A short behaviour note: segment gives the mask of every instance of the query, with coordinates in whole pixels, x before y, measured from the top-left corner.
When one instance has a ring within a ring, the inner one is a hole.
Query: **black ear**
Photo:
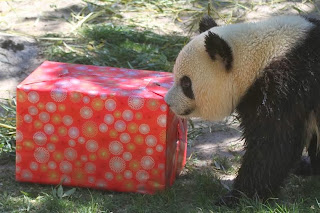
[[[229,45],[222,39],[216,34],[213,33],[209,31],[205,38],[205,48],[212,60],[216,60],[218,55],[219,56],[220,56],[224,63],[227,71],[231,69],[232,65],[233,57],[231,49]]]
[[[204,15],[206,16],[203,16],[199,24],[199,32],[201,33],[206,31],[212,28],[213,27],[214,27],[218,26],[214,20],[213,19],[213,18],[208,15]]]

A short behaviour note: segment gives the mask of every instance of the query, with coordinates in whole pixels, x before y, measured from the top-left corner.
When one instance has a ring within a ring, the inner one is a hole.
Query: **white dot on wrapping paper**
[[[108,128],[106,124],[100,124],[99,127],[100,132],[104,133],[107,132]]]
[[[91,174],[95,172],[96,171],[96,167],[94,163],[90,162],[89,162],[85,164],[85,170],[86,172]]]
[[[88,140],[86,144],[86,149],[90,152],[95,152],[97,151],[99,147],[98,148],[98,143],[94,140]]]
[[[166,112],[167,110],[167,105],[164,104],[160,106],[160,109],[162,112]]]
[[[31,162],[29,167],[30,167],[31,170],[34,171],[38,170],[38,163],[34,162]]]
[[[36,132],[33,136],[34,142],[38,145],[42,146],[43,145],[47,142],[47,138],[45,134],[42,132]]]
[[[117,155],[121,154],[123,150],[123,147],[121,143],[117,141],[114,141],[109,144],[109,149],[112,154]]]
[[[34,115],[33,116],[38,114],[38,109],[34,106],[30,106],[29,108],[28,106],[28,111],[30,115]]]
[[[81,161],[86,162],[88,159],[86,155],[83,155],[80,157]]]
[[[76,159],[77,157],[77,152],[72,148],[66,148],[64,152],[64,156],[65,156],[67,160],[72,161]]]
[[[158,165],[158,168],[163,170],[164,168],[165,170],[165,165],[161,163]]]
[[[146,154],[151,155],[153,154],[153,149],[151,148],[147,148],[146,150]]]
[[[42,147],[38,147],[34,152],[34,156],[37,162],[42,163],[46,163],[49,159],[50,155],[47,149],[46,149]]]
[[[149,175],[148,172],[147,172],[143,170],[139,170],[136,174],[136,179],[140,182],[144,182],[148,180],[149,179]]]
[[[48,102],[46,105],[46,110],[51,113],[55,112],[56,110],[56,104],[55,104],[52,102]]]
[[[126,143],[130,142],[131,138],[129,134],[127,133],[122,133],[120,136],[120,140],[122,143]]]
[[[105,188],[107,185],[107,183],[106,182],[102,180],[98,180],[96,184],[97,187],[101,188]]]
[[[159,145],[156,146],[156,150],[159,152],[162,152],[163,150],[163,146],[159,144]]]
[[[124,173],[124,177],[127,179],[131,179],[132,177],[132,172],[130,170],[126,170]]]
[[[39,114],[39,118],[42,122],[46,123],[49,122],[50,118],[50,115],[46,112],[42,112]]]
[[[74,147],[76,144],[77,143],[73,140],[69,140],[68,142],[69,146]]]
[[[31,115],[27,114],[24,116],[24,121],[27,123],[31,123],[32,121],[33,120]]]
[[[32,91],[28,93],[28,100],[32,103],[37,103],[39,100],[39,96],[37,92],[33,91]]]
[[[33,176],[33,174],[28,170],[22,170],[21,173],[22,178],[26,180],[31,180]]]
[[[62,119],[63,123],[67,126],[70,126],[73,122],[73,118],[71,116],[67,115],[65,115]]]
[[[148,170],[153,168],[155,164],[154,159],[152,157],[148,156],[144,156],[141,160],[140,165],[141,163],[142,168]]]
[[[55,145],[51,143],[49,143],[48,145],[47,143],[47,148],[49,152],[51,152],[55,151]]]
[[[16,163],[20,163],[22,158],[21,157],[21,156],[18,152],[16,155]]]
[[[63,173],[70,173],[72,170],[72,164],[70,162],[66,161],[62,161],[59,166],[60,167],[60,171]]]
[[[129,152],[124,152],[123,155],[123,159],[127,161],[130,161],[132,158],[132,154]]]
[[[106,116],[105,114],[104,121],[105,123],[109,125],[111,125],[114,121],[114,117],[112,115],[108,114]]]
[[[108,180],[112,180],[113,178],[113,174],[110,172],[106,172],[105,174],[105,178]]]
[[[77,138],[79,135],[79,129],[76,127],[71,127],[68,132],[69,137],[73,139]]]
[[[90,102],[90,98],[86,96],[84,97],[83,98],[83,103],[88,104]]]
[[[61,88],[56,88],[52,90],[50,94],[52,99],[56,102],[61,102],[65,100],[67,96],[67,91],[65,89]]]
[[[56,169],[57,166],[55,162],[54,161],[50,161],[49,163],[48,161],[48,165],[49,169]]]
[[[106,99],[105,106],[108,111],[114,111],[116,107],[116,102],[112,99],[108,99],[107,101]]]
[[[80,144],[84,144],[85,142],[85,138],[84,137],[80,137],[79,136],[78,141]]]
[[[102,99],[106,99],[107,98],[107,94],[103,93],[100,95],[101,100]]]
[[[123,132],[126,128],[126,123],[123,121],[119,120],[115,122],[114,126],[116,130],[116,131],[121,132]]]
[[[82,107],[80,110],[80,114],[82,118],[89,119],[91,118],[93,114],[93,110],[91,108],[87,107]]]
[[[148,134],[150,130],[150,129],[149,125],[145,124],[141,124],[139,127],[139,132],[142,134]]]
[[[16,170],[15,168],[16,173],[20,173],[21,172],[21,168],[18,166],[16,166]]]
[[[128,100],[128,103],[129,107],[135,110],[138,110],[142,108],[144,104],[144,99],[140,97],[136,96],[130,96]]]
[[[21,142],[23,139],[23,133],[21,131],[17,130],[16,131],[16,142]]]
[[[111,169],[113,171],[117,173],[118,173],[122,172],[125,168],[125,162],[122,158],[118,157],[113,157],[109,162],[109,166]]]
[[[166,127],[166,121],[167,123],[166,119],[166,115],[161,115],[157,118],[157,122],[160,127]]]
[[[92,184],[95,182],[95,177],[91,176],[88,177],[88,182]]]
[[[124,112],[123,110],[122,116],[125,121],[131,121],[133,118],[133,112],[130,110],[125,110]]]
[[[154,147],[157,143],[157,138],[156,137],[152,135],[148,135],[145,140],[147,145],[151,147]]]
[[[52,124],[46,124],[44,127],[44,132],[49,135],[54,133],[55,128],[54,127]]]

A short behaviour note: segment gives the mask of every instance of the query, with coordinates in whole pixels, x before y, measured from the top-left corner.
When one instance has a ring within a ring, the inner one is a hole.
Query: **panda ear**
[[[206,31],[212,28],[213,27],[214,27],[218,26],[211,16],[207,15],[203,16],[199,24],[199,32],[201,33]]]
[[[216,60],[218,55],[219,56],[220,56],[224,64],[227,71],[228,71],[231,69],[232,65],[233,57],[231,49],[229,45],[221,38],[216,34],[213,33],[209,31],[208,33],[209,34],[205,36],[205,48],[209,55],[212,60]]]

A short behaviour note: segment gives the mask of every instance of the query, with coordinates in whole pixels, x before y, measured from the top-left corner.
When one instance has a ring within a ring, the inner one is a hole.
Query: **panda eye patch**
[[[187,95],[185,96],[191,99],[194,99],[194,94],[192,88],[192,84],[191,79],[187,76],[183,76],[180,80],[180,84],[182,88],[184,95]]]

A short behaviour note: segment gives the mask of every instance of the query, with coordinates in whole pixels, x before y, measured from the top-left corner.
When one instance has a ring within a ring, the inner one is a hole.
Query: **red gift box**
[[[46,61],[17,87],[16,175],[18,181],[48,184],[58,184],[88,187],[119,191],[149,193],[153,193],[173,184],[176,177],[184,166],[186,158],[186,121],[178,118],[172,113],[162,98],[173,83],[172,73],[105,67],[78,65]]]

